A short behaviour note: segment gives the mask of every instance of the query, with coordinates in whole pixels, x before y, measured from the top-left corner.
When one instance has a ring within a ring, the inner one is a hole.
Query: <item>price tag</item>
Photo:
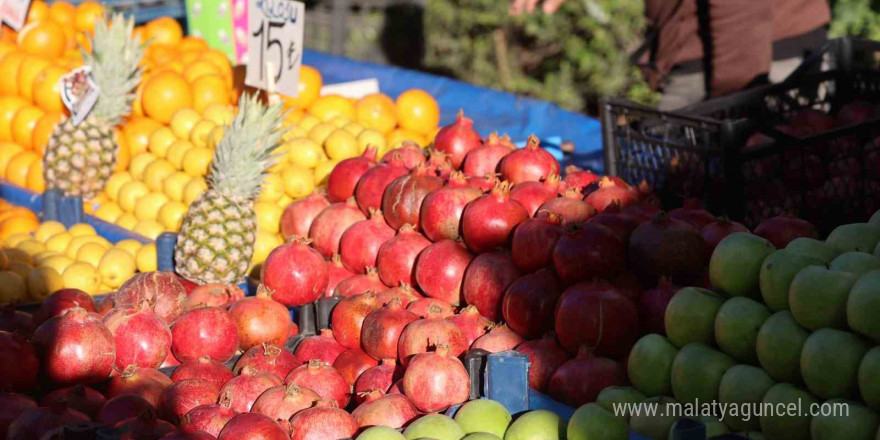
[[[30,6],[32,0],[3,0],[0,4],[0,17],[4,23],[8,25],[16,31],[20,31],[25,23]]]
[[[245,82],[249,86],[261,88],[272,93],[276,92],[289,96],[296,96],[297,92],[303,45],[303,38],[305,14],[305,6],[302,2],[290,0],[248,0],[248,57]]]
[[[380,92],[378,79],[374,78],[324,85],[319,93],[323,96],[336,94],[348,98],[355,99],[359,99],[367,95]]]
[[[73,124],[78,125],[83,121],[92,109],[97,101],[99,94],[99,89],[92,77],[91,72],[91,67],[87,66],[83,66],[74,70],[59,79],[60,85],[62,101],[70,111]]]

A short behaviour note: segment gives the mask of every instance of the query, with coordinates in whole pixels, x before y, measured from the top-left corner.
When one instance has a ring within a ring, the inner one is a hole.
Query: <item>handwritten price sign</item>
[[[290,96],[296,96],[302,55],[305,12],[305,6],[302,2],[290,0],[248,0],[248,19],[249,27],[247,71],[245,81],[247,85],[260,88]]]

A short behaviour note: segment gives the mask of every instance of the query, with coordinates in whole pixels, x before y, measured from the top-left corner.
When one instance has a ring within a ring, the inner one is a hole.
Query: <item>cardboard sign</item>
[[[70,111],[73,124],[78,125],[85,119],[94,106],[98,98],[100,91],[91,74],[91,67],[87,66],[83,66],[72,71],[60,79],[61,97],[64,104]]]
[[[302,58],[305,12],[305,5],[301,2],[290,0],[248,0],[248,46],[246,84],[255,87],[289,96],[296,96]]]
[[[331,95],[339,95],[347,98],[356,99],[360,99],[367,95],[380,92],[378,79],[374,78],[324,85],[320,92],[322,96]]]
[[[31,2],[31,0],[3,0],[0,4],[0,17],[2,21],[15,30],[20,31],[24,25],[27,17]]]

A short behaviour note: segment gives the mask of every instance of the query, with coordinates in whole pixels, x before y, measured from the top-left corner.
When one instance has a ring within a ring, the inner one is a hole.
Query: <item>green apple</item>
[[[771,377],[760,368],[742,364],[731,367],[723,376],[719,388],[719,402],[730,406],[723,422],[734,431],[752,431],[760,429],[758,415],[754,411],[760,403],[765,394],[775,383]],[[732,415],[731,410],[740,412]]]
[[[796,253],[810,256],[821,260],[826,263],[828,263],[836,257],[838,253],[824,242],[813,238],[801,237],[790,242],[785,249]]]
[[[740,232],[728,235],[717,245],[710,259],[709,270],[710,281],[712,286],[731,296],[745,296],[755,298],[760,297],[759,280],[760,271],[765,258],[776,249],[769,241],[761,237],[748,233]]]
[[[476,432],[467,435],[461,440],[502,440],[502,438],[490,433],[482,432]]]
[[[858,370],[862,359],[870,348],[869,344],[857,335],[848,332],[832,329],[821,329],[811,334],[805,343],[801,354],[800,365],[802,375],[805,383],[810,392],[821,398],[827,399],[856,397],[858,392]]]
[[[791,283],[797,273],[805,267],[813,265],[825,265],[824,261],[811,255],[798,253],[787,249],[773,251],[764,261],[759,276],[759,283],[762,297],[770,311],[789,310],[788,296]]]
[[[407,440],[404,436],[396,430],[385,426],[372,426],[363,431],[361,434],[356,437],[356,440]]]
[[[726,354],[699,343],[693,343],[682,348],[676,356],[673,363],[671,381],[673,394],[677,400],[683,404],[688,403],[708,403],[717,400],[719,387],[724,373],[736,363],[734,359]]]
[[[809,411],[810,405],[819,403],[818,399],[807,391],[798,388],[788,383],[778,383],[770,388],[765,394],[762,400],[762,404],[771,406],[773,410],[764,412],[760,418],[761,431],[770,439],[779,440],[810,440],[810,420]]]
[[[859,390],[863,401],[871,408],[875,410],[880,409],[880,379],[880,346],[873,348],[867,352],[861,361],[859,366],[858,375]]]
[[[811,424],[811,439],[816,440],[874,440],[880,421],[880,416],[857,402],[840,399],[832,399],[823,403],[822,413],[813,417]]]
[[[678,418],[673,405],[677,406],[677,401],[671,397],[665,396],[656,396],[647,399],[642,402],[641,410],[639,414],[634,414],[630,419],[630,426],[633,431],[654,440],[667,440],[672,426]],[[644,410],[650,407],[657,409],[649,413]],[[682,411],[679,406],[677,411]]]
[[[803,346],[810,334],[807,330],[797,324],[789,311],[779,311],[766,320],[759,331],[756,342],[756,353],[761,367],[775,380],[781,382],[800,383],[802,380],[800,372],[800,359]]]
[[[850,290],[858,279],[856,275],[846,272],[832,270],[817,266],[810,266],[803,269],[797,274],[792,282],[789,293],[789,302],[794,319],[802,326],[813,331],[823,328],[834,328],[843,329],[847,328],[847,300]]]
[[[626,408],[626,404],[634,405],[639,403],[646,399],[646,396],[633,387],[619,386],[610,386],[605,388],[597,395],[596,402],[599,406],[613,414],[618,414],[615,411],[615,406],[620,409]],[[632,413],[628,412],[622,416],[628,420]]]
[[[428,414],[417,419],[410,424],[403,433],[404,437],[408,440],[413,440],[421,438],[435,438],[438,440],[460,440],[465,434],[459,425],[451,418],[447,416],[439,414]]]
[[[832,231],[826,239],[826,243],[839,254],[852,251],[872,253],[880,240],[880,226],[867,223],[853,223],[839,226]]]
[[[668,339],[679,348],[693,342],[703,343],[709,345],[714,344],[714,322],[718,310],[724,302],[723,298],[710,290],[696,287],[686,287],[678,291],[672,298],[667,306],[664,317],[664,323]]]
[[[770,311],[762,304],[746,297],[734,297],[727,300],[721,307],[716,315],[714,332],[717,345],[724,352],[728,354],[741,363],[757,364],[758,360],[755,349],[757,336],[762,325],[770,316]]]
[[[534,410],[526,413],[520,416],[510,425],[504,437],[504,440],[561,440],[566,438],[566,422],[553,412],[545,410]]]
[[[870,254],[862,252],[853,252],[844,253],[835,258],[829,265],[829,269],[847,272],[860,276],[873,270],[880,269],[880,258]]]
[[[456,412],[454,419],[460,426],[465,433],[484,432],[490,433],[500,437],[503,437],[512,418],[509,412],[503,405],[496,401],[488,399],[477,399],[466,403]]]
[[[567,440],[627,440],[629,428],[626,418],[617,416],[602,407],[596,403],[588,403],[577,409],[572,416],[567,428]]]
[[[671,373],[673,361],[679,350],[666,338],[657,334],[648,334],[639,339],[630,352],[627,363],[627,369],[629,380],[637,390],[649,397],[672,394],[671,381]]]
[[[880,306],[880,270],[862,275],[850,290],[846,305],[847,323],[851,329],[878,342],[880,342]]]

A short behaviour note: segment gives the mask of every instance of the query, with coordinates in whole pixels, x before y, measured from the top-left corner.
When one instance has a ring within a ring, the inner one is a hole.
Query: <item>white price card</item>
[[[90,66],[83,66],[73,70],[59,79],[62,101],[71,113],[71,117],[74,125],[79,125],[88,115],[96,103],[100,93],[100,91],[93,79]]]
[[[24,25],[28,14],[31,3],[31,0],[3,0],[0,4],[0,17],[2,21],[16,31],[20,31]]]
[[[250,86],[295,97],[297,93],[302,56],[305,13],[305,6],[302,2],[290,0],[248,0],[248,56],[245,83]]]

